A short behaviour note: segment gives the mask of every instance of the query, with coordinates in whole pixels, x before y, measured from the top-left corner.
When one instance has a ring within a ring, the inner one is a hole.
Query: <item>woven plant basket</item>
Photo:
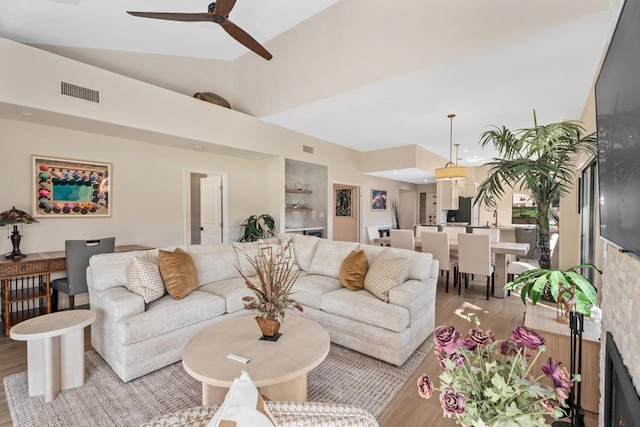
[[[259,326],[264,336],[269,337],[274,337],[278,333],[280,326],[280,321],[270,318],[266,319],[256,315],[255,319]]]

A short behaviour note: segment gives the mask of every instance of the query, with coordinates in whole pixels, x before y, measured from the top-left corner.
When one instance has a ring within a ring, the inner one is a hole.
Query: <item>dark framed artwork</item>
[[[92,161],[85,161],[32,155],[32,213],[34,217],[107,217],[111,215],[111,201],[112,179],[111,164]]]
[[[335,189],[335,217],[352,217],[352,189],[348,188],[344,188],[340,189]]]
[[[372,187],[371,192],[371,197],[370,204],[371,210],[378,211],[383,211],[387,209],[387,190],[373,189]]]

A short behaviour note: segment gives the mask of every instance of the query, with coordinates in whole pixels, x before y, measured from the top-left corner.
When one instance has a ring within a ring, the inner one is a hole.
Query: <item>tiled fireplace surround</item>
[[[600,390],[601,396],[599,425],[604,425],[604,394],[605,352],[606,346],[604,342],[607,331],[611,332],[613,336],[636,390],[640,392],[640,260],[619,251],[613,246],[606,244],[603,252],[605,257],[603,264],[602,297],[602,338],[600,364]]]

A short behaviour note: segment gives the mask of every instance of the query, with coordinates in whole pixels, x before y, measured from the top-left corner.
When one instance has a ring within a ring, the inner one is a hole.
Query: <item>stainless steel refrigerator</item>
[[[471,197],[459,197],[459,207],[456,213],[455,218],[456,222],[467,222],[469,225],[476,226],[478,225],[478,214],[477,207],[473,205],[474,199]]]

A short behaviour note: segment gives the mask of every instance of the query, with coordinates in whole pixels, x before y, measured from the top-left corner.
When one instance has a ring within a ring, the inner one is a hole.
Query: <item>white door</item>
[[[221,220],[222,216],[221,197],[221,176],[214,176],[201,179],[200,191],[201,205],[201,244],[215,244],[221,242]]]

